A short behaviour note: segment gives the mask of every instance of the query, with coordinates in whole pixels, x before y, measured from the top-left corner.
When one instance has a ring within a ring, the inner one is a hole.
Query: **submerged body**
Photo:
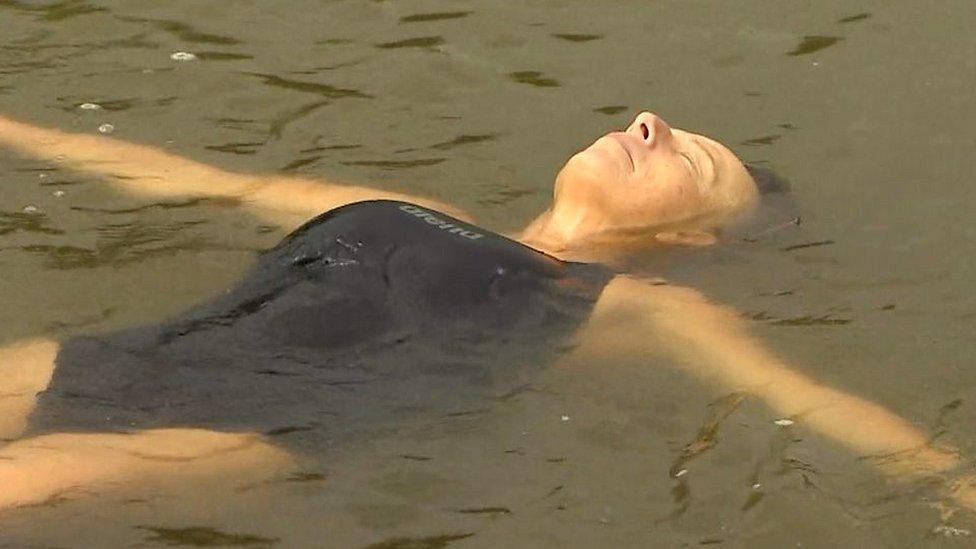
[[[666,353],[699,378],[762,400],[775,413],[838,442],[856,454],[898,456],[877,466],[896,480],[940,478],[965,463],[952,449],[931,447],[929,435],[886,409],[796,372],[750,336],[741,314],[710,302],[698,292],[625,275],[597,266],[638,245],[705,245],[717,242],[722,230],[755,210],[762,188],[729,149],[701,135],[675,130],[654,114],[644,112],[623,132],[611,132],[571,158],[557,175],[551,206],[528,225],[516,242],[430,210],[457,212],[441,202],[368,188],[277,176],[262,177],[226,172],[155,149],[99,136],[66,133],[0,118],[0,144],[27,155],[106,178],[122,190],[146,196],[228,196],[266,219],[305,218],[327,210],[263,256],[239,285],[220,298],[163,324],[106,335],[74,337],[62,345],[43,336],[0,348],[0,361],[12,375],[0,378],[0,437],[13,441],[0,447],[0,507],[36,503],[71,488],[124,479],[134,482],[170,463],[164,473],[183,475],[252,471],[291,459],[278,445],[303,443],[270,436],[309,428],[330,438],[372,424],[388,425],[405,412],[426,409],[455,411],[503,386],[516,387],[526,365],[546,364],[562,352],[604,366]],[[947,495],[976,510],[976,477],[965,475],[948,486]],[[562,345],[572,332],[573,346]]]
[[[121,431],[153,428],[204,427],[235,431],[270,432],[299,428],[305,441],[325,440],[408,410],[456,411],[487,395],[516,388],[526,365],[544,363],[585,320],[612,272],[597,265],[564,262],[483,229],[409,203],[385,200],[356,203],[332,210],[307,223],[264,254],[238,284],[225,295],[167,322],[114,334],[74,338],[63,345],[50,386],[40,396],[29,423],[30,433]]]

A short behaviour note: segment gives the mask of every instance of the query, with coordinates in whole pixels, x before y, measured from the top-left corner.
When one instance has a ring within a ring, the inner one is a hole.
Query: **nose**
[[[661,118],[657,115],[646,111],[639,114],[627,129],[627,133],[631,134],[639,138],[649,146],[655,146],[664,144],[670,142],[673,136],[670,126]]]

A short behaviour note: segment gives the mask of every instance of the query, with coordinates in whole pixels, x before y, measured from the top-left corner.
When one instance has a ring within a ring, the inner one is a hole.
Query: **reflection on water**
[[[46,226],[45,224],[48,220],[44,214],[34,211],[37,207],[27,206],[25,212],[0,212],[0,236],[17,231],[21,231],[51,235],[64,234],[63,230],[58,229]]]
[[[552,78],[544,77],[540,71],[517,71],[511,73],[509,75],[512,80],[519,83],[532,85],[537,87],[546,88],[559,87],[560,85],[558,81]]]
[[[551,36],[564,40],[571,42],[586,42],[602,38],[602,35],[588,34],[574,34],[556,33]]]
[[[110,122],[118,136],[240,173],[286,172],[424,194],[464,207],[493,228],[512,231],[545,207],[558,163],[607,128],[624,126],[637,109],[653,108],[674,123],[717,136],[745,157],[789,176],[804,213],[802,226],[751,235],[755,242],[641,258],[634,267],[692,286],[742,312],[760,338],[804,374],[883,405],[958,451],[968,471],[976,454],[971,332],[974,311],[971,158],[976,111],[971,3],[953,0],[937,11],[903,0],[867,8],[823,2],[805,9],[750,0],[731,5],[566,3],[346,2],[278,5],[0,0],[0,112],[48,126],[89,133]],[[583,364],[550,371],[482,408],[433,417],[409,418],[281,470],[187,482],[168,475],[57,495],[40,506],[0,513],[0,545],[97,546],[109,544],[400,547],[575,546],[904,546],[972,543],[973,517],[942,498],[939,481],[889,485],[874,464],[897,456],[856,456],[804,428],[801,416],[782,423],[759,401],[691,377],[661,357],[642,361]],[[123,324],[175,313],[220,291],[238,276],[255,250],[268,247],[292,225],[266,225],[232,201],[150,199],[124,195],[93,178],[0,151],[0,310],[0,340]],[[294,421],[265,432],[269,440],[300,440],[309,422]],[[195,54],[194,63],[169,59],[178,50]]]
[[[754,138],[746,140],[741,143],[743,145],[752,146],[767,145],[771,145],[781,138],[783,135],[777,134],[770,135]]]
[[[244,73],[258,78],[267,86],[276,87],[284,89],[320,95],[329,99],[354,98],[371,98],[371,96],[354,89],[345,89],[321,83],[311,82],[306,82],[283,78],[279,76],[275,75],[251,73]]]
[[[454,19],[465,17],[473,13],[469,11],[456,11],[454,12],[445,12],[425,13],[403,16],[399,19],[401,23],[412,23],[419,22],[436,21]]]
[[[621,113],[626,111],[628,107],[619,105],[615,105],[611,106],[600,107],[593,110],[599,113],[609,115],[613,115]]]
[[[191,43],[225,45],[236,45],[241,43],[241,41],[232,37],[200,32],[196,30],[188,24],[179,21],[146,19],[137,17],[116,16],[119,20],[143,24],[143,26],[147,26],[159,29],[174,36],[181,41]]]
[[[807,55],[829,47],[843,39],[842,37],[830,36],[821,36],[804,36],[802,42],[794,49],[786,54],[790,56],[794,56]]]
[[[432,36],[428,37],[419,37],[401,40],[399,41],[376,44],[376,48],[385,49],[412,48],[435,47],[444,44],[444,39],[439,36]]]
[[[405,160],[370,160],[344,161],[340,163],[349,166],[365,166],[376,167],[384,169],[397,169],[421,167],[435,165],[444,162],[447,158],[425,158],[427,159]]]
[[[495,134],[485,134],[481,135],[461,135],[453,139],[439,143],[430,146],[431,149],[442,150],[448,150],[460,146],[493,140],[498,136]]]
[[[366,549],[404,549],[408,548],[427,549],[440,549],[448,546],[450,543],[472,537],[475,533],[465,533],[461,534],[452,534],[413,538],[399,537],[368,545]]]
[[[148,542],[155,542],[171,546],[216,547],[237,546],[268,545],[277,543],[279,539],[243,534],[232,534],[224,533],[209,527],[168,528],[147,526],[139,526],[142,529],[150,532],[154,535],[144,538]]]
[[[839,23],[850,23],[862,21],[867,19],[871,17],[871,14],[867,12],[857,14],[853,15],[844,17],[838,20]]]

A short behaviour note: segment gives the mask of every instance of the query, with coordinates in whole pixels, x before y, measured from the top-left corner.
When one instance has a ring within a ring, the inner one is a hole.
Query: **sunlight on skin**
[[[386,199],[410,201],[467,220],[469,216],[455,207],[435,200],[363,187],[333,184],[317,180],[270,175],[266,176],[236,174],[174,155],[151,146],[133,144],[104,136],[73,133],[26,124],[0,116],[0,145],[28,157],[57,163],[73,170],[102,177],[115,187],[134,195],[156,198],[170,198],[198,196],[238,199],[260,217],[290,229],[318,214],[343,205],[363,200]]]
[[[657,242],[675,245],[706,245],[716,242],[712,230],[752,209],[758,200],[756,186],[737,157],[725,146],[704,136],[672,128],[653,113],[641,112],[625,131],[612,131],[569,159],[556,177],[552,206],[524,229],[519,240],[560,258],[596,262],[616,257],[615,249],[639,243]],[[31,125],[0,116],[0,145],[28,157],[53,162],[73,170],[102,177],[114,187],[137,196],[168,198],[192,196],[238,199],[260,217],[291,229],[321,212],[362,200],[386,199],[409,201],[470,222],[472,217],[452,205],[435,200],[371,188],[277,175],[258,176],[233,173],[167,153],[156,147],[127,143],[107,136],[73,133]]]
[[[933,448],[928,434],[877,404],[824,385],[792,370],[749,335],[742,317],[733,310],[710,303],[698,291],[619,276],[608,285],[580,336],[579,353],[605,360],[608,355],[628,358],[666,353],[679,359],[680,364],[703,381],[717,384],[728,390],[749,394],[761,399],[780,417],[794,419],[799,426],[808,428],[841,444],[860,457],[891,458],[871,460],[882,472],[897,481],[923,480],[965,465],[952,448]],[[976,477],[967,476],[949,487],[949,495],[971,510],[976,511]],[[635,331],[646,337],[634,337]]]
[[[0,421],[0,440],[17,437],[23,432],[27,417],[33,408],[36,400],[36,394],[47,387],[53,374],[54,362],[60,347],[57,342],[44,338],[31,338],[0,348]]]
[[[610,132],[570,158],[557,175],[554,185],[552,205],[524,230],[522,240],[533,246],[564,257],[568,255],[590,261],[603,261],[604,251],[659,243],[675,245],[707,245],[715,242],[715,230],[749,213],[758,204],[758,188],[741,161],[727,147],[705,136],[673,128],[653,112],[641,112],[624,131]]]
[[[134,195],[161,199],[194,196],[236,198],[260,217],[290,229],[320,213],[356,201],[378,199],[408,200],[467,220],[465,212],[437,201],[362,187],[329,184],[313,180],[275,176],[261,177],[230,173],[147,146],[131,144],[103,136],[71,133],[25,124],[0,116],[0,145],[29,157],[54,162],[73,170],[102,177],[117,188]],[[136,480],[153,471],[175,475],[211,475],[222,472],[266,469],[289,461],[288,455],[251,434],[233,434],[191,429],[165,429],[125,434],[64,434],[46,435],[0,445],[0,508],[41,502],[71,487],[90,488],[109,482]],[[48,387],[60,345],[51,339],[35,338],[0,347],[0,439],[11,439],[21,434],[36,402],[36,393]]]
[[[964,464],[950,449],[933,449],[925,433],[877,404],[826,386],[792,370],[750,337],[738,313],[710,303],[696,291],[619,276],[606,287],[580,337],[580,355],[632,359],[666,351],[681,359],[683,366],[701,379],[761,398],[773,411],[846,446],[858,456],[897,456],[872,462],[895,480],[916,480],[947,472]],[[707,245],[716,241],[710,230],[755,205],[756,188],[736,157],[722,145],[702,136],[673,129],[652,113],[641,113],[625,132],[612,132],[569,160],[557,179],[553,205],[524,230],[522,241],[560,257],[586,261],[601,261],[592,244],[621,249],[635,238],[682,245]],[[465,214],[443,203],[398,193],[277,176],[264,177],[234,174],[166,153],[153,147],[130,144],[103,136],[66,133],[0,118],[0,144],[24,155],[104,177],[120,190],[147,197],[211,196],[238,199],[263,218],[290,226],[335,207],[360,200],[385,198],[409,201],[467,220]],[[44,500],[70,487],[138,478],[152,470],[177,475],[257,468],[288,461],[287,455],[253,435],[189,429],[164,429],[129,434],[56,434],[15,441],[0,448],[0,507]],[[0,364],[6,377],[0,379],[0,412],[10,412],[0,425],[0,433],[19,433],[37,391],[49,382],[58,344],[37,338],[0,349]],[[949,488],[955,501],[976,511],[976,479],[966,476]]]
[[[155,429],[126,434],[64,433],[45,435],[0,444],[0,508],[36,504],[71,490],[88,491],[109,483],[144,480],[147,475],[177,475],[181,478],[269,470],[291,464],[290,456],[284,451],[264,442],[259,435],[246,433],[224,433],[201,429]],[[44,338],[33,338],[0,347],[0,439],[14,439],[22,433],[36,401],[36,394],[46,388],[51,379],[59,346],[57,342]]]

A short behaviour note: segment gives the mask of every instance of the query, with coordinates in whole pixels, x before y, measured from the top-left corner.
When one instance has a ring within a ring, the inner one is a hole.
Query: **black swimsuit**
[[[496,234],[415,205],[393,201],[369,201],[338,208],[311,220],[263,255],[237,286],[221,297],[162,324],[99,336],[74,338],[63,345],[50,387],[41,394],[29,425],[32,433],[71,431],[113,431],[168,427],[198,427],[278,433],[300,431],[324,434],[326,439],[412,411],[428,409],[447,412],[472,408],[472,401],[517,384],[531,365],[544,364],[585,318],[612,273],[600,266],[563,262]]]

